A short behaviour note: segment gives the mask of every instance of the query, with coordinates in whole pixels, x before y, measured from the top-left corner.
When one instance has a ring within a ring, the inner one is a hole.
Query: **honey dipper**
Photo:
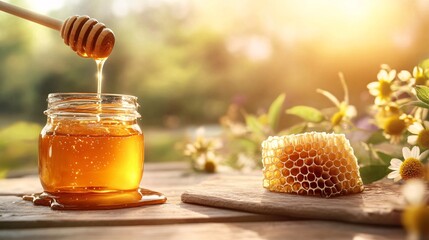
[[[107,58],[110,54],[113,48],[115,41],[115,37],[113,32],[103,24],[94,19],[87,16],[71,16],[63,22],[60,20],[33,12],[7,3],[0,1],[0,10],[11,14],[34,22],[59,31],[66,45],[67,45],[80,56],[98,59]]]

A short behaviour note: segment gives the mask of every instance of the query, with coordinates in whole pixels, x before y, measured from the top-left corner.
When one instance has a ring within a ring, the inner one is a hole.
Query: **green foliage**
[[[41,130],[41,126],[39,124],[24,122],[17,122],[5,128],[1,129],[0,128],[0,148],[2,147],[1,146],[5,146],[7,144],[25,141],[34,141],[38,139]]]
[[[394,158],[394,157],[386,153],[379,151],[375,151],[376,155],[377,155],[378,159],[380,159],[383,164],[384,162],[385,167],[387,168],[390,164],[391,159]]]
[[[285,94],[281,94],[275,99],[269,108],[268,115],[268,121],[270,126],[272,130],[276,131],[279,121],[281,114],[281,109],[285,100],[286,95]]]
[[[321,112],[317,109],[312,107],[306,106],[295,106],[291,108],[286,110],[286,113],[297,116],[301,118],[306,121],[315,123],[319,123],[325,120],[325,118]]]
[[[382,143],[386,141],[386,139],[383,135],[383,132],[381,131],[375,131],[375,133],[374,131],[366,141],[367,144],[373,144],[373,145]]]
[[[252,134],[261,135],[265,134],[264,133],[264,127],[262,123],[260,122],[256,116],[248,114],[246,114],[245,117],[246,126]]]
[[[425,104],[425,105],[422,106],[429,105],[429,87],[421,85],[417,85],[419,86],[415,86],[417,97],[421,102]]]
[[[0,130],[0,154],[1,158],[0,171],[0,177],[4,177],[9,170],[12,169],[28,166],[34,167],[37,163],[38,139],[41,130],[41,126],[37,124],[28,122],[17,122]]]
[[[368,165],[370,166],[366,166],[360,167],[359,171],[364,184],[368,184],[381,179],[385,177],[389,172],[389,171],[386,165]]]

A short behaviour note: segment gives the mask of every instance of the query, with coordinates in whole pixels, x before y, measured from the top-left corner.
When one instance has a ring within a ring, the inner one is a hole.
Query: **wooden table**
[[[6,179],[0,180],[0,239],[205,239],[302,239],[405,239],[405,232],[400,228],[375,226],[327,221],[296,219],[271,215],[263,215],[182,203],[180,197],[185,190],[200,182],[217,176],[215,175],[190,173],[187,169],[188,165],[184,163],[166,163],[162,164],[146,164],[142,185],[146,188],[164,193],[169,198],[166,204],[114,210],[82,211],[54,211],[47,207],[35,206],[31,203],[22,200],[17,195],[42,191],[37,176],[31,175],[20,178]]]

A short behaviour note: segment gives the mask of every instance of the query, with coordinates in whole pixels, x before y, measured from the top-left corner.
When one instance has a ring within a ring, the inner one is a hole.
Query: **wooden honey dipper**
[[[0,10],[11,14],[34,22],[59,31],[66,45],[67,45],[80,56],[98,59],[106,58],[110,55],[115,43],[115,37],[113,32],[103,24],[94,19],[87,16],[71,16],[63,22],[60,20],[33,12],[7,3],[0,1]]]

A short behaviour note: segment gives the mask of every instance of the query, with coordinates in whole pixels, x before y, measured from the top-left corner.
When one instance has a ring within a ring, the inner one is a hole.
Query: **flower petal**
[[[429,129],[429,121],[424,121],[423,124],[425,128],[425,129]]]
[[[403,155],[404,159],[407,159],[411,157],[411,150],[407,147],[403,147],[402,150]]]
[[[351,119],[352,118],[356,117],[357,116],[357,112],[356,107],[352,106],[354,105],[349,105],[348,107],[347,105],[346,112],[346,116]]]
[[[387,178],[390,179],[394,179],[398,177],[399,175],[400,177],[399,172],[400,171],[392,171],[392,172],[388,174]]]
[[[394,182],[397,182],[401,180],[402,178],[400,174],[398,172],[398,176],[394,178]]]
[[[396,76],[396,70],[391,70],[388,74],[388,79],[385,79],[389,82],[391,82]]]
[[[423,129],[424,131],[424,129],[421,123],[417,122],[414,122],[413,124],[408,127],[408,131],[414,134],[419,134]]]
[[[367,85],[367,88],[370,89],[378,89],[380,85],[381,84],[377,81],[378,82],[372,82]]]
[[[398,78],[402,81],[407,81],[412,77],[411,73],[405,70],[403,70],[398,73]]]
[[[407,142],[412,145],[416,145],[417,143],[418,136],[416,135],[410,135],[409,137],[408,135]]]
[[[419,147],[415,146],[414,146],[411,151],[411,157],[416,158],[414,159],[419,159],[420,155],[420,151]]]
[[[380,93],[379,89],[369,89],[370,94],[374,96],[378,96]]]
[[[420,155],[418,159],[421,160],[425,160],[423,159],[427,158],[428,154],[429,154],[429,150],[427,150],[422,153]]]
[[[399,168],[402,164],[403,162],[400,160],[396,158],[393,158],[392,160],[391,158],[390,165],[389,169],[390,168],[391,169],[390,167],[392,167],[396,168],[400,169]],[[395,170],[394,168],[393,170]]]
[[[377,75],[377,79],[380,80],[384,80],[388,78],[388,74],[386,70],[385,69],[381,69],[378,73]]]

